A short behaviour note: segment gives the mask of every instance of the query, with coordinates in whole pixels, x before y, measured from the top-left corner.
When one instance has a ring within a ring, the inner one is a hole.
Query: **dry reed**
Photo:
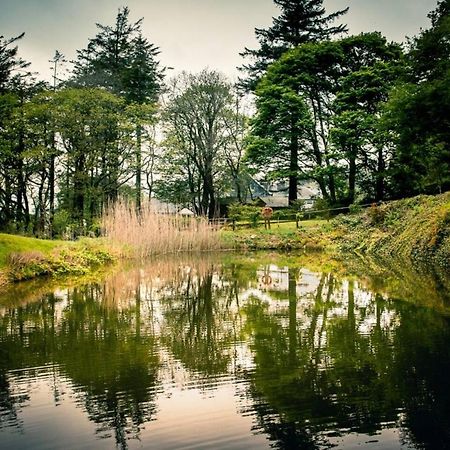
[[[217,229],[214,225],[210,225],[206,219],[202,218],[185,217],[177,215],[161,214],[154,212],[148,203],[142,205],[141,211],[137,212],[133,203],[120,200],[105,210],[102,220],[103,233],[128,256],[145,258],[149,256],[192,251],[208,251],[220,248],[221,242]]]

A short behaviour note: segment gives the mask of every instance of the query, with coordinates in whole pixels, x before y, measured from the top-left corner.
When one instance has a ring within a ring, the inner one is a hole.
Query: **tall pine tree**
[[[159,53],[159,48],[150,43],[142,34],[141,28],[143,19],[131,24],[129,18],[129,9],[126,7],[119,9],[114,26],[97,25],[99,32],[94,38],[90,39],[87,48],[78,51],[78,59],[75,63],[74,76],[73,82],[76,86],[103,87],[111,92],[124,98],[128,104],[140,105],[147,112],[146,105],[156,103],[162,88],[164,72],[156,58]],[[141,195],[142,147],[143,123],[139,119],[136,123],[135,168],[136,192],[136,199],[137,207],[140,208]],[[136,113],[136,107],[133,112],[136,117],[148,117],[148,114]]]
[[[253,91],[261,77],[265,72],[269,64],[275,61],[287,50],[307,42],[314,42],[328,39],[335,35],[347,32],[346,25],[331,26],[333,22],[348,11],[348,8],[327,15],[323,6],[323,0],[274,0],[274,2],[281,10],[280,16],[274,19],[271,27],[267,29],[255,28],[255,33],[260,46],[257,50],[247,48],[240,54],[245,58],[249,58],[253,61],[242,66],[240,70],[246,73],[248,77],[240,79],[240,86],[248,91]]]
[[[13,44],[24,36],[24,32],[17,37],[6,39],[2,36],[0,36],[0,94],[6,91],[13,72],[16,70],[25,68],[29,66],[29,63],[18,57],[18,46],[11,47],[11,44]]]

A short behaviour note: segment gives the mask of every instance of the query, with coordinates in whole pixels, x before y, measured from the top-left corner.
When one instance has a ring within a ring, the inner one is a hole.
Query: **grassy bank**
[[[446,270],[450,268],[450,192],[436,196],[420,196],[371,207],[357,214],[343,215],[329,221],[319,220],[300,222],[300,229],[296,228],[295,223],[272,224],[272,229],[254,228],[222,231],[222,237],[227,246],[239,249],[250,250],[291,249],[320,250],[342,254],[354,253],[387,257],[406,258],[412,262],[440,268]]]
[[[353,216],[344,216],[334,220],[333,227],[338,237],[339,249],[343,252],[353,251],[358,253],[388,257],[407,258],[413,262],[450,270],[450,192],[436,196],[420,196],[388,203],[377,207],[372,207],[360,214]]]
[[[240,228],[235,231],[228,229],[221,231],[221,237],[224,242],[226,247],[242,250],[324,250],[333,248],[333,227],[331,223],[325,220],[310,220],[301,222],[298,229],[295,222],[285,222],[281,223],[273,222],[269,231],[262,227],[254,228]]]
[[[102,239],[85,239],[75,242],[42,240],[33,238],[4,234],[0,234],[0,285],[13,281],[19,281],[47,275],[84,275],[104,264],[111,262],[116,258]]]

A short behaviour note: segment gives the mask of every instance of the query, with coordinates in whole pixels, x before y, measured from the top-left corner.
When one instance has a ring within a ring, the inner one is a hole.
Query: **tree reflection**
[[[113,433],[120,448],[127,448],[126,440],[139,432],[140,425],[150,420],[155,412],[154,393],[157,382],[158,359],[153,336],[141,335],[137,330],[136,312],[134,308],[121,310],[105,306],[102,301],[104,290],[99,284],[68,290],[66,298],[57,300],[51,295],[38,302],[12,309],[3,315],[1,324],[2,348],[6,349],[9,360],[6,369],[11,370],[55,364],[59,369],[59,375],[68,376],[77,388],[77,403],[83,406],[91,420],[98,424],[97,432],[104,437]],[[2,399],[7,395],[7,387],[0,385]],[[57,403],[59,394],[55,387],[54,396]],[[12,405],[9,409],[13,413]]]
[[[66,396],[58,380],[68,377],[76,395],[76,403],[96,425],[98,438],[114,436],[118,447],[127,448],[129,438],[139,438],[144,424],[157,418],[157,392],[164,392],[169,371],[184,370],[190,387],[214,390],[222,376],[240,381],[246,398],[240,398],[243,413],[255,413],[254,433],[267,433],[274,447],[314,449],[328,447],[352,433],[377,436],[384,428],[400,428],[405,442],[419,448],[447,448],[450,441],[450,392],[447,381],[450,370],[450,330],[448,319],[429,308],[389,298],[378,291],[366,290],[359,280],[326,270],[319,273],[308,271],[298,261],[282,267],[230,258],[222,265],[212,258],[204,257],[196,261],[191,259],[159,260],[149,265],[115,273],[104,281],[44,295],[41,299],[15,305],[11,300],[0,312],[0,427],[20,427],[21,408],[28,402],[27,392],[19,396],[11,374],[14,370],[50,367],[54,376],[52,388],[54,404],[59,404]],[[239,349],[248,353],[239,359]],[[365,278],[364,285],[374,285]]]
[[[450,402],[448,388],[443,381],[449,369],[450,351],[441,347],[450,334],[446,319],[428,310],[384,299],[379,295],[371,295],[360,288],[355,281],[338,280],[331,274],[322,273],[319,277],[316,292],[298,297],[297,269],[290,267],[285,310],[272,312],[270,302],[253,297],[244,308],[247,318],[246,329],[251,338],[256,368],[250,379],[249,393],[258,417],[258,428],[269,434],[276,448],[320,448],[332,446],[333,437],[344,436],[350,432],[376,435],[385,427],[397,426],[404,429],[404,436],[411,444],[427,448],[446,448],[449,438]],[[306,302],[305,308],[295,306]],[[443,361],[435,355],[444,355]],[[279,301],[280,293],[275,298]]]
[[[232,345],[236,338],[233,322],[235,318],[230,306],[236,297],[236,286],[233,281],[223,284],[217,274],[212,267],[207,271],[200,275],[191,271],[187,275],[182,289],[178,290],[176,295],[171,295],[163,298],[164,324],[162,331],[161,341],[171,352],[174,357],[183,363],[184,367],[194,373],[199,373],[206,377],[228,373],[233,356]]]

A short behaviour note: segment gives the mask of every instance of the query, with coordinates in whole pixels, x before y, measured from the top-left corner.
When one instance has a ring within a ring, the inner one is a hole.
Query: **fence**
[[[374,206],[379,206],[388,203],[387,201],[378,201],[380,202],[375,202],[364,204],[353,205],[341,207],[316,210],[305,210],[295,213],[289,214],[285,214],[285,218],[281,219],[281,218],[272,217],[271,222],[274,223],[285,223],[296,222],[297,228],[299,227],[299,223],[303,220],[310,220],[314,218],[320,217],[328,219],[334,215],[351,213],[353,208],[358,209],[362,209]],[[213,219],[209,219],[209,224],[217,228],[221,228],[228,225],[232,225],[233,229],[250,227],[250,223],[244,222],[237,223],[237,221],[227,218],[217,218]],[[264,224],[264,220],[262,219],[256,222],[258,226]]]

